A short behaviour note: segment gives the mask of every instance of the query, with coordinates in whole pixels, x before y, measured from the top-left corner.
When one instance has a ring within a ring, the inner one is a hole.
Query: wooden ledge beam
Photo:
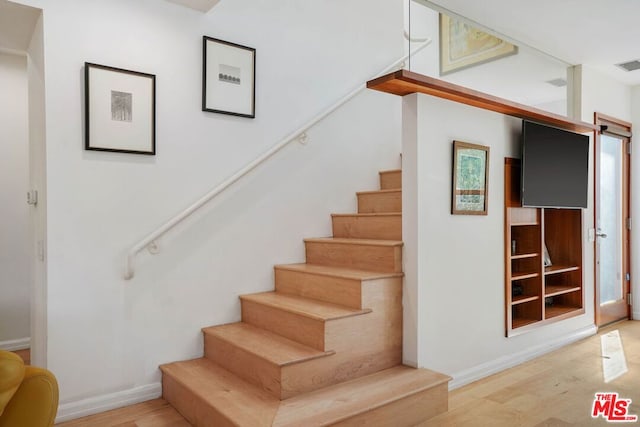
[[[367,82],[368,88],[401,96],[416,93],[422,93],[496,112],[549,125],[579,133],[584,133],[598,130],[597,125],[570,119],[570,118],[514,102],[430,77],[406,70],[397,71]]]

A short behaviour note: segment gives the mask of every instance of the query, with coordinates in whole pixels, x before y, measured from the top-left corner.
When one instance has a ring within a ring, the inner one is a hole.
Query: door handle
[[[597,230],[595,234],[597,237],[606,238],[607,238],[607,234],[602,232],[603,231],[599,230],[598,231]]]

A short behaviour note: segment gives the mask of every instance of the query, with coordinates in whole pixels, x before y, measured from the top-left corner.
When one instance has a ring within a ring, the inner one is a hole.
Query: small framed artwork
[[[488,182],[489,160],[490,147],[457,141],[453,141],[453,159],[452,206],[451,213],[461,215],[487,215],[488,205]]]
[[[453,72],[512,55],[517,54],[518,48],[513,44],[473,27],[462,21],[450,17],[444,14],[440,14],[440,75],[442,76]]]
[[[155,75],[95,64],[86,62],[85,67],[85,150],[91,150],[155,155]]]
[[[202,111],[213,112],[251,118],[255,118],[255,63],[256,49],[205,36],[203,36],[203,78]]]

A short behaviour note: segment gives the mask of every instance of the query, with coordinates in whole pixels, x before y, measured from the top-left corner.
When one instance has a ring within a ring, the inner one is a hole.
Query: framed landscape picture
[[[440,13],[440,76],[507,56],[516,54],[518,50],[516,46],[499,38],[477,29],[466,23]]]
[[[452,191],[452,204],[451,213],[461,215],[487,215],[488,205],[488,182],[489,160],[490,147],[457,141],[453,141],[453,168]]]
[[[155,142],[155,75],[85,62],[85,150],[120,152],[153,155],[156,151]]]
[[[205,36],[203,36],[203,76],[202,109],[204,111],[226,114],[250,118],[255,118],[255,59],[256,51],[252,48]]]

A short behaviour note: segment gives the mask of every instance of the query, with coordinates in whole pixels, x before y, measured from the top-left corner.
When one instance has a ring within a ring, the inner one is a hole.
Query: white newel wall
[[[29,178],[29,152],[27,72],[27,57],[0,53],[0,239],[0,315],[0,349],[14,349],[28,347],[30,334],[29,249],[29,208],[26,202]]]
[[[418,230],[413,234],[405,233],[405,361],[442,372],[453,376],[452,387],[456,387],[518,363],[595,332],[593,323],[593,268],[585,267],[584,274],[586,314],[511,338],[505,338],[504,273],[504,157],[518,157],[521,120],[457,103],[419,94],[405,96],[403,103],[403,230]],[[452,144],[455,140],[490,146],[489,204],[487,216],[450,215],[451,194]],[[585,240],[592,214],[590,209],[584,211],[585,260],[592,255]],[[410,197],[418,201],[411,205]]]
[[[400,98],[367,90],[310,132],[308,145],[292,144],[159,243],[163,251],[157,257],[142,253],[133,281],[123,281],[124,256],[131,245],[272,146],[290,132],[402,55],[402,2],[359,0],[347,2],[258,2],[245,0],[222,2],[206,15],[158,0],[21,1],[44,9],[47,162],[48,366],[56,375],[61,386],[60,420],[159,395],[159,364],[202,355],[201,327],[240,319],[238,295],[271,289],[273,264],[304,261],[303,237],[331,235],[329,213],[355,211],[355,191],[378,188],[377,170],[399,167],[400,139]],[[153,157],[83,150],[83,69],[84,61],[157,74],[157,155]],[[201,112],[202,39],[205,35],[257,48],[256,115],[255,120]]]

